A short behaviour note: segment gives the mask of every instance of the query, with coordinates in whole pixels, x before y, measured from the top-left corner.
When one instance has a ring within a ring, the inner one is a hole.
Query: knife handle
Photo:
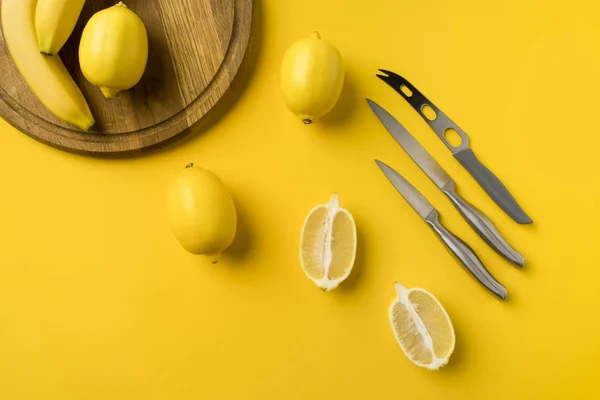
[[[524,266],[524,257],[510,246],[492,222],[478,209],[467,201],[456,191],[456,186],[452,180],[451,184],[446,186],[443,191],[475,231],[496,251],[510,262],[520,267]]]
[[[465,149],[454,154],[454,156],[473,177],[499,207],[508,215],[519,224],[529,224],[533,222],[530,217],[526,214],[513,197],[508,190],[494,174],[478,160],[473,151],[469,149]]]
[[[464,242],[453,234],[442,225],[439,219],[439,213],[434,209],[426,219],[430,226],[438,235],[447,247],[452,251],[475,278],[494,294],[503,300],[506,298],[507,291],[505,287],[496,280],[487,270],[483,264],[471,248]]]

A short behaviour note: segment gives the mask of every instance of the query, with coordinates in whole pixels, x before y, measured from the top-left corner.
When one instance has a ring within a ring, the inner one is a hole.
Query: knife
[[[367,99],[368,104],[391,135],[426,174],[450,200],[473,228],[490,246],[509,261],[521,268],[524,264],[524,257],[510,246],[490,220],[478,209],[460,196],[456,189],[456,185],[454,181],[433,158],[403,126],[387,111],[372,100]]]
[[[385,75],[376,75],[398,92],[419,114],[429,125],[442,141],[452,152],[455,158],[460,162],[501,209],[519,224],[529,224],[533,222],[530,217],[526,214],[500,180],[484,165],[478,159],[470,148],[468,135],[411,84],[406,79],[391,71],[380,69]],[[451,128],[461,137],[461,144],[455,147],[446,140],[445,132]],[[423,111],[426,106],[433,110],[433,114],[429,118]]]
[[[420,192],[416,189],[403,177],[397,172],[387,165],[379,160],[375,160],[381,170],[396,189],[419,215],[425,220],[450,250],[463,264],[475,278],[494,294],[503,300],[506,298],[507,291],[487,270],[472,249],[465,243],[445,228],[440,221],[438,211],[424,198]]]

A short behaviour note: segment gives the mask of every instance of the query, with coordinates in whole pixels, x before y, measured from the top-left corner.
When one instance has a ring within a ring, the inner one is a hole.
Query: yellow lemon
[[[136,14],[121,2],[114,6],[98,12],[91,17],[84,29],[80,42],[79,53],[80,65],[83,73],[87,80],[94,85],[99,87],[106,98],[112,98],[120,91],[129,89],[137,84],[142,77],[145,70],[148,58],[148,41],[147,32],[143,22]]]
[[[344,83],[344,67],[341,55],[337,48],[320,37],[318,33],[314,32],[307,38],[295,42],[286,52],[282,60],[280,82],[285,105],[306,124],[310,124],[330,111],[338,101]]]
[[[184,248],[193,254],[202,254],[208,256],[212,263],[218,263],[221,254],[232,242],[235,236],[237,225],[237,214],[233,200],[224,184],[215,174],[202,168],[196,167],[191,163],[174,179],[168,190],[168,211],[171,227],[176,237]]]
[[[357,236],[355,222],[350,212],[340,206],[338,194],[334,194],[327,204],[318,205],[309,212],[302,229],[300,247],[300,258],[302,267],[308,278],[324,291],[329,291],[334,289],[350,275],[356,258]]]
[[[455,344],[455,332],[451,321],[446,311],[440,302],[429,292],[421,288],[406,288],[399,283],[395,283],[397,297],[390,307],[390,320],[395,337],[406,356],[416,365],[431,370],[437,370],[446,365],[454,350]]]

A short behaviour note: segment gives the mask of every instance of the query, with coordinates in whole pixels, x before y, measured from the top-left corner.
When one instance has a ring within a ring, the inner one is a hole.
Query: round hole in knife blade
[[[459,147],[462,143],[462,139],[458,132],[452,128],[447,128],[444,132],[444,136],[446,140],[451,146],[455,147]]]
[[[400,88],[401,91],[405,96],[410,97],[414,94],[413,93],[406,85],[401,85]]]
[[[426,118],[430,121],[434,121],[437,117],[437,115],[435,111],[428,105],[424,105],[421,107],[421,111]]]

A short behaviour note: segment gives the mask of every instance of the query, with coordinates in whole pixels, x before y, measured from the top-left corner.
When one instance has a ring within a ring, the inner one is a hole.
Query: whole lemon
[[[218,263],[221,254],[233,241],[237,227],[237,214],[233,200],[223,182],[214,173],[189,163],[172,182],[168,190],[168,212],[172,230],[183,247],[192,254],[202,254],[208,256],[212,263]]]
[[[330,111],[338,101],[344,82],[344,69],[343,60],[339,51],[333,45],[322,39],[317,32],[313,32],[309,37],[295,42],[286,52],[282,61],[280,83],[284,101],[287,107],[306,124],[310,124]]]
[[[112,98],[120,91],[129,89],[137,84],[142,77],[146,67],[148,58],[148,41],[147,32],[143,22],[136,14],[121,2],[116,5],[98,12],[90,18],[83,31],[79,48],[79,55],[81,70],[88,81],[94,85],[99,87],[106,98]]]

